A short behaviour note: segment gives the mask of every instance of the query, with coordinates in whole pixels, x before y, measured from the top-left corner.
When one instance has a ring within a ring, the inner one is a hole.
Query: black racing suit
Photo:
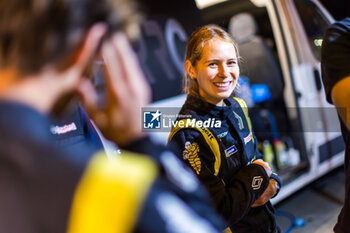
[[[265,232],[279,232],[275,219],[274,210],[270,202],[255,208],[250,207],[258,199],[268,186],[270,179],[262,166],[250,163],[254,160],[262,157],[260,153],[257,149],[257,140],[252,131],[249,118],[245,115],[244,110],[237,100],[231,98],[223,100],[227,106],[221,107],[210,104],[193,95],[189,95],[184,105],[180,111],[178,121],[183,116],[187,117],[192,115],[192,119],[203,122],[207,121],[206,125],[218,142],[220,150],[219,156],[215,154],[202,133],[195,129],[186,127],[178,131],[172,137],[168,145],[181,158],[191,167],[205,185],[215,203],[218,210],[225,218],[229,222],[232,232],[246,233]],[[281,185],[278,175],[274,175],[275,180]],[[220,160],[220,166],[218,167],[218,160]]]

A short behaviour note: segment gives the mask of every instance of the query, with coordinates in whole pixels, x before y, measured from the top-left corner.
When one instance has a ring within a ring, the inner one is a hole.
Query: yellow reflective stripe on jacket
[[[104,153],[99,153],[93,157],[84,173],[82,178],[76,190],[72,206],[67,233],[94,233],[98,232],[109,233],[117,233],[131,232],[139,213],[140,208],[151,186],[157,175],[157,168],[154,162],[150,159],[146,157],[127,152],[124,152],[123,156],[114,160],[109,160]]]
[[[228,227],[222,232],[225,233],[232,233],[231,229]]]
[[[253,144],[254,142],[254,138],[252,132],[252,125],[249,117],[248,108],[244,100],[237,97],[233,97],[239,104],[243,111],[248,124],[249,129],[250,131],[250,135],[251,133]]]
[[[191,124],[187,124],[187,121],[189,121],[192,119],[181,119],[177,124],[172,130],[168,138],[168,142],[170,142],[170,141],[177,132],[182,129],[190,128],[195,129],[200,132],[209,146],[215,157],[214,170],[214,175],[217,176],[219,172],[221,164],[221,157],[220,148],[218,143],[215,137],[211,132],[210,130],[204,127],[198,127],[195,125]],[[180,127],[179,124],[182,120],[182,125],[187,126],[185,127]]]

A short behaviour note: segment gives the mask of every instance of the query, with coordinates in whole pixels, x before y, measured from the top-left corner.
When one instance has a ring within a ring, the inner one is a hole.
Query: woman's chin
[[[222,99],[222,100],[230,97],[233,91],[234,90],[229,90],[231,91],[227,91],[220,93],[218,93],[217,97],[219,98],[217,99]]]

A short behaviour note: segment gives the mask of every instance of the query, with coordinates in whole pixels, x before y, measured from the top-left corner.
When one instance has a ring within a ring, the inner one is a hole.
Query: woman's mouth
[[[229,87],[232,82],[233,81],[230,81],[226,82],[214,82],[213,84],[220,89],[225,89]]]

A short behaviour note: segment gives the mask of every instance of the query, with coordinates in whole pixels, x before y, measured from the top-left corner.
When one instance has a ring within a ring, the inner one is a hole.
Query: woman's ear
[[[185,64],[186,70],[189,75],[191,78],[191,79],[195,79],[196,78],[196,74],[195,69],[192,64],[189,60],[186,60]]]

